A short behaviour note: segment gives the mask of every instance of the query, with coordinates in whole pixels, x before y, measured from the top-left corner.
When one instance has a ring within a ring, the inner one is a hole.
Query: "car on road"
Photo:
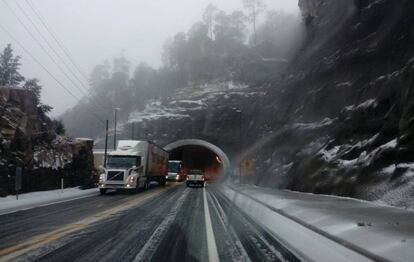
[[[188,173],[186,181],[187,188],[188,187],[191,185],[195,185],[199,186],[204,187],[205,183],[205,179],[204,174],[202,170],[190,170]]]

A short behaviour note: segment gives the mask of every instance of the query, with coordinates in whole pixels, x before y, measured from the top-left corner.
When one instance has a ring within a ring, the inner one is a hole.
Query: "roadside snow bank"
[[[67,201],[74,199],[96,195],[98,194],[98,190],[94,188],[86,190],[81,190],[78,188],[68,188],[63,190],[53,190],[49,191],[33,192],[19,195],[19,200],[16,200],[16,196],[8,196],[4,198],[0,198],[0,215],[33,208],[58,202]]]
[[[274,221],[275,226],[268,229],[283,239],[285,243],[292,243],[294,247],[300,246],[300,242],[312,233],[307,232],[309,228],[320,236],[325,235],[337,243],[343,243],[347,246],[358,249],[369,256],[380,258],[390,261],[411,261],[414,256],[414,211],[377,204],[371,202],[348,198],[338,197],[269,189],[246,185],[238,186],[222,186],[222,192],[241,209],[258,222],[268,227],[268,221]],[[299,251],[307,251],[309,256],[316,256],[316,261],[334,261],[334,257],[329,257],[333,250],[325,250],[322,242],[315,242],[316,247],[310,242],[304,244]],[[297,225],[286,229],[279,223],[288,218]],[[303,231],[295,232],[300,225],[304,227]],[[318,253],[325,254],[318,258]],[[314,246],[316,254],[311,250]],[[350,256],[347,261],[353,261]],[[298,234],[302,235],[299,241]]]

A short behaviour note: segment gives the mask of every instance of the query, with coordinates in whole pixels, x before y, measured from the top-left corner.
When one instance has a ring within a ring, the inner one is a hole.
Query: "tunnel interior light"
[[[222,162],[219,156],[216,156],[216,161],[221,164],[222,164]]]

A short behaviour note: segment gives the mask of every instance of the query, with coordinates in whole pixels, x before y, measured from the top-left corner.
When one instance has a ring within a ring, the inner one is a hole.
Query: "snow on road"
[[[60,202],[68,201],[73,199],[77,199],[92,196],[98,194],[98,190],[94,188],[86,190],[81,190],[78,188],[65,188],[67,189],[59,190],[43,191],[37,192],[27,193],[19,195],[19,199],[17,201],[15,196],[8,196],[4,198],[0,198],[0,215],[33,208]]]
[[[337,262],[342,259],[335,258],[335,252],[353,256],[359,253],[374,259],[381,258],[391,261],[411,261],[414,256],[414,211],[382,205],[355,199],[276,190],[244,185],[240,186],[231,185],[222,189],[225,194],[235,204],[250,216],[264,226],[271,232],[276,235],[289,245],[294,247],[306,258],[317,258],[317,261],[331,261],[333,257]],[[350,249],[338,247],[335,243],[344,245]],[[327,239],[331,239],[334,243],[330,243]]]

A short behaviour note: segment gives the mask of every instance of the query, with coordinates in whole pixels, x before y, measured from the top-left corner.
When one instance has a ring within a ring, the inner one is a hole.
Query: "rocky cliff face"
[[[342,195],[382,201],[392,204],[404,206],[413,206],[414,184],[413,96],[414,54],[414,3],[410,1],[373,0],[359,1],[347,1],[301,0],[300,4],[307,27],[308,36],[302,51],[286,73],[286,77],[273,87],[265,111],[275,113],[256,122],[257,127],[266,123],[272,123],[266,146],[255,152],[260,160],[260,172],[268,175],[258,177],[257,183],[310,192]]]
[[[237,95],[216,94],[214,99],[207,96],[200,100],[199,110],[182,110],[180,119],[171,118],[169,122],[147,119],[145,126],[154,131],[146,131],[158,138],[165,136],[164,142],[187,136],[199,136],[219,145],[235,159],[252,158],[256,160],[257,168],[256,184],[317,193],[332,194],[384,201],[390,204],[412,206],[414,190],[414,129],[413,87],[414,50],[414,10],[412,1],[372,0],[347,1],[337,0],[303,0],[299,2],[307,29],[307,36],[303,47],[282,78],[268,87],[258,90],[249,98],[249,87]],[[236,154],[242,148],[242,157]]]
[[[256,175],[252,183],[264,186],[284,188],[308,192],[339,195],[379,201],[400,206],[414,206],[414,199],[414,36],[414,2],[410,0],[300,0],[299,5],[302,11],[307,34],[302,48],[283,75],[268,86],[254,88],[226,83],[214,83],[192,86],[165,100],[149,102],[144,111],[132,113],[122,128],[121,138],[151,139],[163,145],[184,138],[197,138],[204,139],[222,148],[236,164],[243,158],[256,159]],[[134,122],[134,137],[131,131]]]
[[[23,191],[43,190],[58,187],[61,176],[68,177],[68,185],[77,185],[88,180],[92,173],[93,162],[92,153],[93,141],[81,140],[75,140],[65,137],[58,136],[55,132],[54,124],[46,115],[39,111],[36,105],[36,98],[34,94],[28,91],[16,88],[12,88],[0,87],[0,195],[6,195],[10,193],[14,193],[14,176],[16,167],[23,167]]]
[[[258,100],[264,94],[262,89],[249,87],[240,83],[228,82],[213,82],[208,84],[192,85],[182,89],[174,95],[164,100],[157,100],[151,101],[146,105],[144,110],[132,112],[126,122],[121,125],[119,139],[144,139],[151,140],[163,146],[181,139],[201,139],[217,145],[231,157],[236,158],[240,151],[241,145],[246,139],[246,134],[242,130],[254,117],[253,113],[258,111],[261,105]],[[99,139],[99,146],[103,147],[103,140]]]

